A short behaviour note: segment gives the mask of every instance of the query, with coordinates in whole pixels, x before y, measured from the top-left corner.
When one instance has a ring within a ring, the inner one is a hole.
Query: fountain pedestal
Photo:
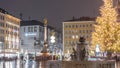
[[[41,63],[41,68],[47,68],[45,67],[46,65],[46,61],[51,59],[51,56],[47,50],[48,45],[47,44],[47,19],[46,18],[42,21],[44,21],[44,43],[43,48],[41,52],[41,55],[37,57],[36,56],[36,61],[42,62]]]

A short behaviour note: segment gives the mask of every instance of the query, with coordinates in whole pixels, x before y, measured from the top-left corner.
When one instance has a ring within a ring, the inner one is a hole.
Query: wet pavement
[[[24,61],[20,60],[13,60],[11,61],[0,61],[0,68],[43,68],[41,66],[41,62],[37,62],[33,60],[28,60]]]

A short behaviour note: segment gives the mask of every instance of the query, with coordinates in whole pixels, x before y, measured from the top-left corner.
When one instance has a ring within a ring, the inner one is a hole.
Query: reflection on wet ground
[[[24,61],[20,60],[14,60],[10,61],[0,61],[0,68],[41,68],[41,62],[37,62],[33,60],[28,60]]]

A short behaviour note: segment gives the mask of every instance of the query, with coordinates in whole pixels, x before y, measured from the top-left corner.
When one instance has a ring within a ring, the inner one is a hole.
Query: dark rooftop
[[[73,17],[71,20],[68,20],[64,22],[75,21],[95,21],[96,18],[84,17],[85,16],[78,18]]]
[[[25,20],[27,21],[22,21],[20,22],[20,26],[26,26],[37,25],[44,26],[44,23],[41,22],[36,20]],[[52,30],[59,31],[60,33],[60,30],[58,30],[54,27],[49,25],[47,27]]]
[[[8,14],[14,17],[16,17],[12,14],[11,14],[4,9],[0,8],[0,12],[4,14]]]
[[[7,14],[9,13],[5,10],[1,8],[0,7],[0,12],[5,14],[6,12]]]
[[[21,21],[20,26],[24,26],[37,25],[43,26],[45,25],[41,22],[36,20],[28,20],[26,21]]]
[[[9,14],[12,15],[9,13],[4,9],[0,8],[0,12],[4,14]]]

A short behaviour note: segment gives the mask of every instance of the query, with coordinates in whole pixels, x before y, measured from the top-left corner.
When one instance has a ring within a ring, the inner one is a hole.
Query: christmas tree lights
[[[96,24],[94,25],[95,29],[95,30],[92,34],[92,45],[95,47],[96,44],[99,44],[100,46],[100,50],[105,51],[120,52],[120,23],[117,22],[117,18],[118,14],[116,10],[113,6],[113,0],[103,0],[104,4],[101,6],[100,11],[100,16],[98,16],[96,20]]]

